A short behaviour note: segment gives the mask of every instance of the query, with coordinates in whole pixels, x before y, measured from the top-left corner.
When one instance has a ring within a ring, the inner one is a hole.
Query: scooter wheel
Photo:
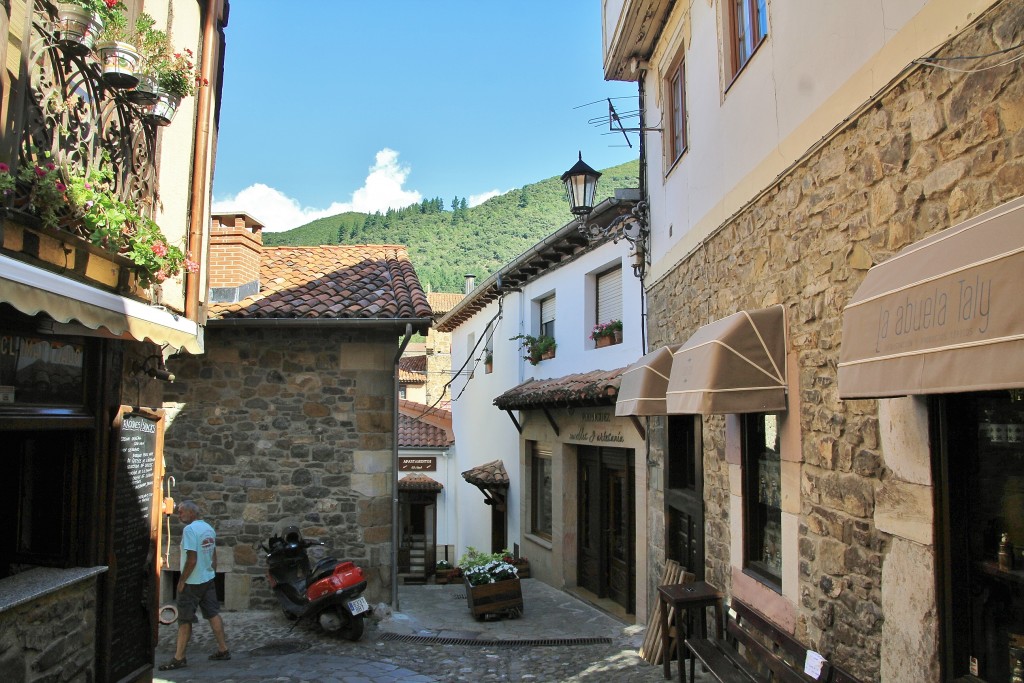
[[[339,635],[348,640],[354,642],[362,638],[364,631],[364,615],[360,614],[349,618],[346,624],[340,628]]]

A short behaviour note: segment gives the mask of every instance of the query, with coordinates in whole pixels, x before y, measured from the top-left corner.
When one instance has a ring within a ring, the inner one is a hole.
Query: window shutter
[[[555,320],[555,297],[551,296],[541,301],[540,310],[540,321],[542,325],[545,323],[551,322]]]
[[[622,285],[621,268],[617,268],[597,276],[597,314],[596,323],[604,323],[609,321],[622,319]]]

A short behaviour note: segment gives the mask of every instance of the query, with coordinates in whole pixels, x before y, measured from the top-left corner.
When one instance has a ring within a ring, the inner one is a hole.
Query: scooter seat
[[[332,557],[325,557],[318,561],[312,572],[308,582],[310,585],[330,575],[334,572],[334,568],[339,564],[339,561]]]

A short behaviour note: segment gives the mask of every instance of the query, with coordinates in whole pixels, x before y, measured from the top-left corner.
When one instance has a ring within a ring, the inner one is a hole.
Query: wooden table
[[[662,604],[661,617],[661,630],[664,678],[671,679],[670,664],[671,658],[669,624],[668,618],[669,608],[675,608],[676,634],[676,654],[680,681],[685,682],[684,666],[685,639],[689,637],[693,617],[700,613],[703,635],[707,637],[706,620],[706,608],[715,607],[715,631],[717,639],[723,638],[723,594],[713,586],[703,581],[698,581],[684,584],[663,585],[658,587],[659,598]],[[683,610],[687,612],[685,623],[680,617]]]

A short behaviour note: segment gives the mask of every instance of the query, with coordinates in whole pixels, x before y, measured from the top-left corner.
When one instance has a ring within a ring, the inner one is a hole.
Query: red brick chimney
[[[259,288],[259,274],[263,224],[244,212],[229,213],[213,213],[210,240],[208,284],[211,302],[234,302],[256,293]]]

